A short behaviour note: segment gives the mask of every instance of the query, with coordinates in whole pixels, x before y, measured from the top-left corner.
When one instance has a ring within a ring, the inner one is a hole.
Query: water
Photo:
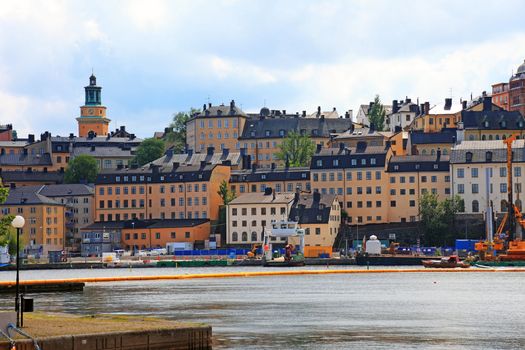
[[[108,314],[153,315],[176,320],[209,323],[213,328],[215,349],[459,349],[525,349],[525,337],[522,330],[525,311],[525,305],[522,301],[525,273],[487,273],[414,273],[380,274],[314,275],[136,282],[88,284],[83,293],[50,293],[34,295],[36,310],[82,314],[104,313]],[[84,276],[130,275],[187,273],[253,271],[260,268],[247,267],[243,268],[100,270],[22,271],[22,278],[62,278]],[[0,302],[0,309],[13,307],[11,298],[4,297]],[[13,279],[13,272],[1,272],[0,280]]]

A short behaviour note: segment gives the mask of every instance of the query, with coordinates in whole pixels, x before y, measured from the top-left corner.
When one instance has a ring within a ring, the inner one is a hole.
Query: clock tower
[[[80,107],[80,117],[76,118],[78,122],[79,133],[79,137],[87,137],[91,131],[98,136],[106,136],[109,132],[109,124],[110,120],[106,116],[106,107],[101,104],[101,87],[96,85],[96,77],[92,74],[89,79],[89,85],[85,87],[85,104]]]

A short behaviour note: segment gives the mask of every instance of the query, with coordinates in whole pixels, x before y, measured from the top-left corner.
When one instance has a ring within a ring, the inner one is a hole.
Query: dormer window
[[[279,135],[280,137],[284,137],[285,135],[285,131],[286,130],[283,129],[279,130]]]
[[[466,162],[472,162],[472,156],[473,156],[472,152],[467,152],[466,155]]]
[[[256,135],[255,131],[251,131],[250,134],[251,137],[255,137],[255,133]]]
[[[500,123],[501,128],[506,128],[506,121],[502,120]]]
[[[315,129],[313,130],[312,131],[312,135],[314,136],[318,136],[318,131],[319,130]]]
[[[523,128],[524,123],[523,125],[523,121],[520,120],[518,123],[518,128]]]
[[[398,165],[394,165],[394,170],[397,170],[395,171],[399,170],[399,166]]]
[[[487,128],[489,128],[489,121],[485,121],[484,123],[484,127]]]
[[[335,167],[339,166],[339,162],[338,159],[334,159],[333,162],[333,166]]]
[[[436,171],[438,168],[438,164],[434,164],[433,167]]]
[[[271,135],[271,131],[269,130],[265,130],[265,136],[268,137]]]

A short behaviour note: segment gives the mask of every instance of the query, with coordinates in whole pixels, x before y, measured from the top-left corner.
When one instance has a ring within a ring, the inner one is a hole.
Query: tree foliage
[[[422,195],[420,202],[420,208],[421,226],[423,237],[423,244],[427,246],[439,246],[453,243],[453,241],[456,237],[455,216],[458,212],[464,211],[464,201],[457,195],[452,198],[447,198],[439,202],[437,195],[427,192]]]
[[[161,157],[164,153],[165,146],[165,142],[162,140],[154,138],[147,138],[138,146],[135,155],[133,162],[139,166],[141,166]]]
[[[296,132],[292,131],[284,139],[279,147],[281,150],[276,153],[277,159],[288,163],[289,167],[300,167],[309,166],[316,147],[314,143],[309,136],[300,134]]]
[[[230,190],[228,184],[224,179],[220,184],[219,189],[217,193],[219,194],[223,201],[224,205],[228,205],[230,202],[236,198],[236,194],[235,192]]]
[[[15,230],[11,224],[14,217],[13,215],[3,215],[0,219],[0,246],[4,246],[9,245],[9,254],[16,254],[16,237]],[[9,189],[2,186],[1,181],[0,182],[0,203],[4,203],[6,201],[9,194]]]
[[[375,129],[381,132],[384,128],[384,124],[386,115],[386,112],[381,102],[379,95],[375,95],[374,101],[371,108],[370,108],[368,117],[370,124],[374,124]]]
[[[173,119],[169,126],[170,130],[165,136],[166,143],[166,147],[168,148],[172,147],[175,154],[183,153],[186,143],[186,124],[189,119],[196,113],[201,111],[192,107],[189,111],[179,112],[173,115]]]
[[[88,155],[79,155],[70,161],[67,168],[65,172],[65,176],[64,181],[67,183],[78,183],[82,182],[93,183],[95,180],[99,170],[96,159],[92,156]]]

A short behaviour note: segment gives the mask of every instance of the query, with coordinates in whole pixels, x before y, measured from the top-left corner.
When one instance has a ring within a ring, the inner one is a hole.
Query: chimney
[[[430,103],[429,102],[425,102],[424,105],[424,114],[427,115],[429,114],[430,107]]]
[[[227,148],[223,148],[222,150],[222,154],[221,158],[224,159],[228,157],[229,153],[229,149]]]
[[[315,203],[319,203],[320,201],[321,195],[317,189],[316,188],[313,194],[313,202]]]
[[[339,148],[340,152],[343,152],[345,148],[345,144],[342,142],[339,143]]]
[[[350,119],[350,114],[347,110],[347,112],[345,112],[345,119]]]
[[[305,118],[306,116],[306,112],[304,109],[302,112],[302,117]]]
[[[333,112],[336,112],[336,107],[333,107]]]
[[[462,109],[465,110],[467,109],[467,101],[465,100],[463,101],[462,102]]]
[[[322,148],[322,144],[317,144],[316,147],[316,153],[320,153],[320,152]]]
[[[213,155],[214,153],[215,148],[213,147],[207,147],[207,155]]]
[[[208,108],[211,108],[212,106],[212,104],[210,103],[208,103]]]
[[[33,134],[29,134],[28,137],[28,143],[34,143],[35,141],[35,135]]]
[[[422,103],[420,105],[420,114],[422,115],[426,114],[424,113],[425,109],[425,105],[426,104]]]
[[[286,110],[282,110],[282,114],[285,115],[286,115]]]
[[[317,111],[317,118],[319,118],[321,113],[321,108],[322,107],[318,106]]]
[[[452,98],[445,98],[445,110],[450,110],[452,106]]]
[[[203,104],[203,111],[207,110],[206,109],[206,104]]]
[[[72,133],[69,134],[69,139],[73,139],[74,138],[74,134]]]
[[[490,96],[484,96],[483,99],[483,111],[491,111],[492,107],[492,100]]]
[[[272,162],[271,165],[271,169],[272,171],[276,169],[276,163]]]
[[[397,113],[398,109],[398,102],[397,100],[393,100],[392,105],[392,113]]]
[[[173,167],[173,171],[175,171],[180,165],[180,163],[178,162],[174,162],[172,163]]]
[[[437,155],[436,160],[439,161],[440,161],[441,154],[441,150],[438,146],[437,153]]]
[[[232,99],[230,103],[230,114],[233,115],[235,114],[235,101]]]
[[[205,161],[200,161],[200,167],[201,169],[205,167],[207,164],[207,162]]]
[[[411,103],[411,99],[407,97],[406,98],[405,100],[407,104]]]
[[[120,126],[120,130],[121,132],[125,132],[125,126]]]
[[[136,135],[134,134],[130,134],[129,138],[130,140],[134,140],[136,137]]]

